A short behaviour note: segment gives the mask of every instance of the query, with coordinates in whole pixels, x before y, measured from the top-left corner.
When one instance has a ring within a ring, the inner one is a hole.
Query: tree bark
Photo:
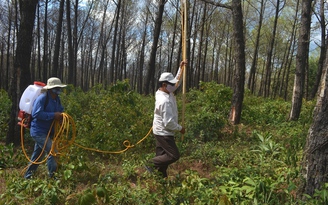
[[[251,92],[252,93],[254,94],[255,88],[255,76],[257,64],[259,47],[260,43],[261,30],[262,26],[264,11],[265,9],[264,4],[264,0],[261,0],[260,5],[259,19],[258,26],[255,43],[254,48],[253,58],[249,75],[248,83],[247,85]]]
[[[116,52],[117,40],[118,31],[119,21],[121,6],[121,0],[118,0],[116,14],[115,24],[114,28],[112,48],[111,59],[110,67],[109,84],[114,83],[115,83],[116,79],[114,77],[116,73],[114,72],[115,70],[115,59],[116,61],[115,55],[117,51]],[[107,84],[105,80],[105,82],[105,87]]]
[[[152,88],[151,91],[153,91],[155,86],[154,77],[155,79],[155,65],[157,49],[160,34],[161,30],[162,21],[165,3],[168,1],[166,0],[160,0],[159,3],[158,8],[159,8],[156,16],[154,33],[153,38],[153,42],[151,50],[150,58],[148,66],[148,70],[144,87],[144,94],[148,95],[150,92],[150,88]]]
[[[304,91],[305,71],[308,63],[309,43],[310,36],[311,20],[312,0],[302,0],[302,5],[301,24],[298,44],[298,48],[296,58],[296,65],[294,85],[293,92],[292,103],[292,107],[290,113],[289,120],[298,120],[301,110]]]
[[[312,89],[310,97],[310,99],[314,99],[316,94],[317,93],[321,78],[322,78],[322,74],[323,66],[326,55],[327,40],[326,37],[326,23],[325,16],[324,12],[325,12],[324,8],[325,4],[325,0],[321,0],[320,3],[320,17],[318,20],[320,24],[321,30],[321,38],[320,55],[318,65],[318,69],[315,82]]]
[[[59,69],[59,58],[60,48],[60,44],[62,33],[62,28],[64,9],[64,0],[60,0],[59,13],[58,21],[56,29],[56,36],[54,48],[54,52],[52,64],[52,76],[56,76],[62,79],[62,73],[63,71]]]
[[[146,13],[144,26],[144,30],[142,36],[142,40],[141,47],[139,53],[140,51],[139,59],[139,63],[137,66],[137,76],[139,77],[137,81],[137,91],[138,89],[139,93],[142,93],[143,83],[143,75],[145,56],[146,37],[147,35],[147,26],[149,17],[149,13],[147,10]]]
[[[235,53],[235,60],[236,64],[233,83],[233,91],[232,104],[229,119],[234,124],[238,124],[240,123],[244,94],[245,72],[245,48],[244,33],[243,16],[241,4],[241,0],[232,0],[232,7],[234,34],[234,39],[235,43],[234,45],[236,50]]]
[[[70,83],[74,85],[74,53],[73,48],[74,50],[73,43],[72,31],[71,20],[71,5],[70,0],[66,0],[66,11],[67,29],[67,35],[68,53],[68,83]]]
[[[328,175],[327,177],[328,169],[328,92],[328,83],[327,68],[328,64],[325,62],[324,70],[324,74],[318,94],[316,106],[314,112],[314,118],[313,123],[310,128],[308,133],[306,145],[304,150],[304,154],[303,167],[302,173],[305,179],[304,183],[300,190],[301,195],[305,193],[312,196],[315,192],[316,189],[321,189],[322,185],[328,182]]]
[[[48,51],[48,17],[48,0],[45,0],[45,10],[44,25],[43,48],[43,74],[43,80],[46,81],[48,76],[50,73],[48,67],[49,60]]]
[[[8,132],[6,138],[6,143],[13,143],[16,145],[18,145],[20,141],[20,135],[19,128],[16,121],[17,117],[19,100],[23,90],[31,83],[30,68],[31,50],[33,39],[32,37],[37,3],[38,5],[38,0],[20,0],[20,23],[19,30],[17,36],[17,46],[16,50],[13,75],[10,82],[9,95],[12,102],[12,107],[11,112]]]

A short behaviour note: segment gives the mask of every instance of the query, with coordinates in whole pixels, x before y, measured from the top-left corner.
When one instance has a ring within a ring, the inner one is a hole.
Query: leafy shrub
[[[247,124],[260,125],[275,125],[284,122],[288,119],[288,115],[290,110],[290,102],[283,101],[282,99],[274,100],[269,99],[260,97],[245,95],[242,114],[242,121]]]
[[[153,108],[143,104],[147,100],[141,99],[141,95],[129,90],[129,85],[127,81],[119,82],[105,90],[100,86],[96,86],[88,92],[84,93],[81,91],[72,92],[67,97],[67,112],[71,112],[76,116],[77,134],[78,136],[76,140],[78,143],[88,147],[95,148],[106,151],[117,151],[125,148],[122,144],[124,140],[129,140],[131,144],[134,144],[146,134],[152,125],[152,118],[150,112]],[[147,101],[153,101],[148,98]]]
[[[214,82],[206,82],[208,83],[200,82],[200,90],[191,90],[188,94],[187,98],[188,102],[187,109],[190,111],[186,117],[188,131],[187,134],[190,138],[198,137],[205,142],[211,140],[216,139],[220,136],[221,130],[227,122],[227,117],[229,113],[229,109],[232,93],[231,89],[222,85],[217,84]]]
[[[5,139],[6,134],[8,129],[8,122],[10,117],[11,105],[12,104],[6,91],[0,89],[0,139]]]

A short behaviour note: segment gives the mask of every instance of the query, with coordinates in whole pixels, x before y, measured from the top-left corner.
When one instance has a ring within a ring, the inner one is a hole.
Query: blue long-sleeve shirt
[[[38,136],[47,135],[54,119],[54,116],[55,112],[63,112],[64,110],[63,106],[61,104],[60,99],[57,95],[56,99],[52,98],[50,93],[47,93],[50,91],[46,91],[48,92],[43,93],[37,97],[33,104],[32,115],[32,119],[30,131],[30,135],[33,136]],[[46,106],[45,107],[46,99],[47,98],[48,98],[48,102]]]

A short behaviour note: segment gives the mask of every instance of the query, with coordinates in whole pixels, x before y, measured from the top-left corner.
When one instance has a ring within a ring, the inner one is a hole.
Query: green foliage
[[[1,195],[1,202],[4,202],[4,204],[29,204],[31,200],[34,204],[43,204],[47,205],[54,204],[61,204],[65,197],[64,197],[66,193],[64,189],[62,189],[60,180],[43,180],[39,179],[23,180],[19,176],[15,176],[10,178],[13,181],[7,182],[7,191]],[[32,200],[30,198],[30,197],[34,199]],[[15,190],[15,192],[12,191]]]
[[[144,136],[152,126],[152,116],[149,114],[153,106],[144,106],[141,102],[148,104],[147,100],[154,102],[150,99],[141,99],[141,96],[134,92],[129,90],[129,83],[124,81],[125,82],[119,82],[106,90],[99,86],[94,87],[91,91],[85,93],[81,91],[72,92],[66,97],[68,100],[66,107],[68,113],[72,112],[78,129],[77,131],[78,135],[77,142],[83,145],[92,145],[91,147],[107,151],[114,151],[121,150],[125,148],[122,144],[124,140],[129,140],[133,145]]]
[[[262,125],[269,126],[276,125],[280,123],[284,122],[288,119],[288,115],[290,110],[290,103],[286,102],[281,99],[276,100],[272,100],[264,98],[251,96],[249,95],[245,95],[245,99],[244,101],[242,115],[242,119],[243,123],[255,125]]]
[[[259,159],[264,160],[262,159],[268,157],[270,160],[277,159],[277,158],[280,154],[282,149],[281,145],[280,145],[272,140],[272,135],[267,134],[265,136],[255,131],[252,133],[257,136],[260,142],[258,146],[257,144],[254,149],[251,151],[257,152],[259,156]]]
[[[8,126],[8,122],[10,117],[11,105],[12,105],[8,95],[7,92],[1,89],[0,90],[0,140],[5,139],[6,133],[7,135]]]
[[[306,200],[307,203],[313,205],[317,205],[328,204],[328,183],[325,183],[323,186],[321,190],[316,189],[314,194],[313,197],[309,196],[310,195],[305,194]]]
[[[97,85],[87,92],[71,86],[67,87],[61,97],[66,112],[74,118],[77,130],[76,143],[92,148],[107,151],[116,151],[124,149],[123,140],[129,140],[135,147],[121,154],[101,154],[72,145],[67,152],[62,154],[59,161],[59,168],[56,174],[57,180],[48,179],[46,165],[40,165],[33,180],[24,180],[22,174],[27,163],[19,147],[0,144],[0,184],[0,204],[127,204],[131,205],[144,204],[189,204],[198,205],[265,204],[269,205],[323,204],[327,202],[327,185],[321,190],[317,190],[314,196],[306,196],[306,203],[297,199],[297,187],[301,184],[300,164],[308,130],[312,120],[312,114],[315,102],[304,100],[299,121],[287,121],[290,103],[279,99],[275,100],[255,97],[246,92],[243,108],[242,124],[235,126],[227,124],[232,94],[231,89],[212,82],[200,84],[200,90],[191,90],[186,97],[187,101],[185,117],[186,125],[186,140],[182,141],[177,134],[177,143],[182,157],[175,163],[169,166],[169,179],[162,179],[157,173],[149,174],[143,165],[154,156],[155,142],[151,135],[145,141],[136,145],[139,140],[147,134],[152,125],[154,102],[154,96],[143,96],[131,90],[127,81],[122,81],[106,88],[101,85]],[[11,108],[8,102],[1,101],[3,119],[8,118]],[[32,152],[33,141],[26,138],[28,155]],[[180,112],[182,107],[181,94],[177,98]],[[0,126],[7,130],[6,120],[0,121]]]
[[[12,143],[7,145],[1,144],[0,145],[0,169],[9,168],[16,167],[14,166],[19,166],[22,164],[23,154],[21,150],[19,150],[15,149],[14,145]]]
[[[10,144],[6,146],[0,144],[0,169],[13,166],[14,162],[14,148],[13,144]]]
[[[204,142],[217,139],[221,135],[221,130],[227,122],[227,118],[229,111],[229,109],[232,93],[231,89],[217,84],[213,82],[208,83],[200,82],[200,90],[191,90],[188,94],[187,98],[189,103],[187,109],[191,111],[186,117],[188,131],[187,136],[190,136],[190,138],[198,137]]]

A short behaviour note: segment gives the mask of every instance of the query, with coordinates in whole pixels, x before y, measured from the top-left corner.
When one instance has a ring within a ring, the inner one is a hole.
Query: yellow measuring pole
[[[183,61],[187,62],[187,17],[188,19],[187,12],[187,0],[182,0],[181,3],[181,19],[182,37],[182,55]],[[182,126],[185,127],[185,110],[186,92],[186,65],[183,65],[182,72],[183,76],[182,93],[182,98],[183,103],[182,108]],[[184,138],[184,135],[182,135],[182,142]]]

